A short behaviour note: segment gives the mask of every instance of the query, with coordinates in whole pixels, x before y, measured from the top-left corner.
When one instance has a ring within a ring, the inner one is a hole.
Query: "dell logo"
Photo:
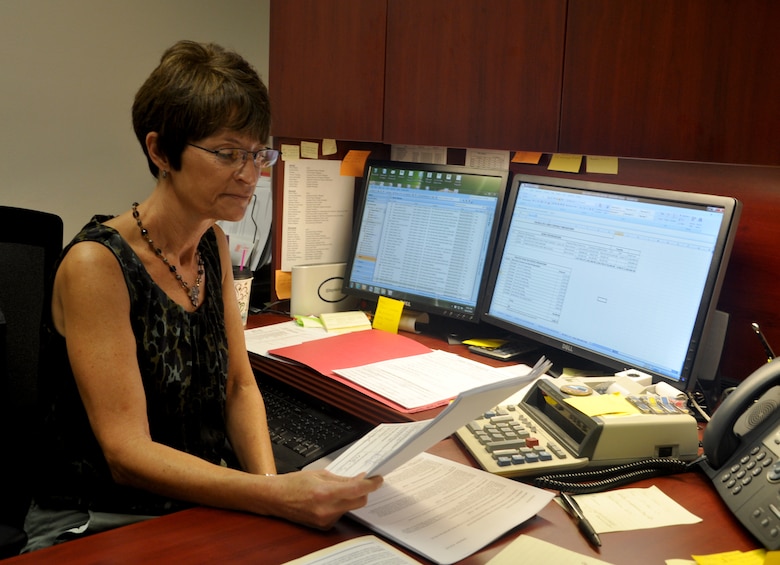
[[[574,348],[571,345],[564,343],[561,344],[561,349],[567,352],[572,353],[574,352]]]

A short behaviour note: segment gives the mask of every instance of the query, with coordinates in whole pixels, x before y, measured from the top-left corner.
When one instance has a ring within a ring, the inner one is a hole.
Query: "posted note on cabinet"
[[[315,160],[304,159],[284,162],[284,190],[281,271],[291,271],[293,265],[345,262],[350,246],[353,212],[354,178],[340,175],[341,160]]]

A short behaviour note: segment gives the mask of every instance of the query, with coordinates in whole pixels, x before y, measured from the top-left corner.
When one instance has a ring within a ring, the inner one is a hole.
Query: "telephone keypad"
[[[725,487],[732,495],[736,495],[740,493],[744,487],[749,485],[753,479],[760,476],[766,468],[773,466],[767,472],[767,479],[774,482],[780,480],[780,462],[774,463],[772,457],[769,457],[766,451],[761,450],[760,446],[754,446],[748,453],[739,459],[739,462],[731,466],[728,471],[721,476],[721,481]]]

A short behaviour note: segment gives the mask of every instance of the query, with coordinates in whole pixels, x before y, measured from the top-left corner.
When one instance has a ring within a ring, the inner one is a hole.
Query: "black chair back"
[[[42,353],[43,319],[49,316],[53,278],[53,270],[63,246],[63,223],[57,215],[33,210],[0,206],[0,310],[5,321],[0,349],[4,354],[0,360],[0,428],[2,434],[0,474],[0,534],[20,528],[30,502],[30,479],[35,437],[40,421],[38,398],[39,367]],[[3,556],[2,540],[0,540],[0,556]]]

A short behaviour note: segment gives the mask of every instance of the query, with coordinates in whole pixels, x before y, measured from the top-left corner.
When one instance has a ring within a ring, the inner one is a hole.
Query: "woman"
[[[261,167],[273,165],[279,153],[264,146],[269,134],[270,114],[266,88],[252,67],[238,55],[216,46],[184,41],[172,46],[136,95],[133,107],[134,128],[157,183],[150,197],[116,217],[95,217],[65,249],[55,276],[52,306],[53,345],[46,389],[52,393],[47,427],[50,444],[42,446],[42,473],[26,525],[30,539],[28,550],[56,543],[85,530],[91,532],[197,504],[277,516],[319,528],[329,528],[343,513],[364,505],[368,494],[380,486],[381,478],[342,478],[323,471],[276,475],[262,399],[249,363],[235,294],[226,237],[214,221],[242,219],[252,196]]]

